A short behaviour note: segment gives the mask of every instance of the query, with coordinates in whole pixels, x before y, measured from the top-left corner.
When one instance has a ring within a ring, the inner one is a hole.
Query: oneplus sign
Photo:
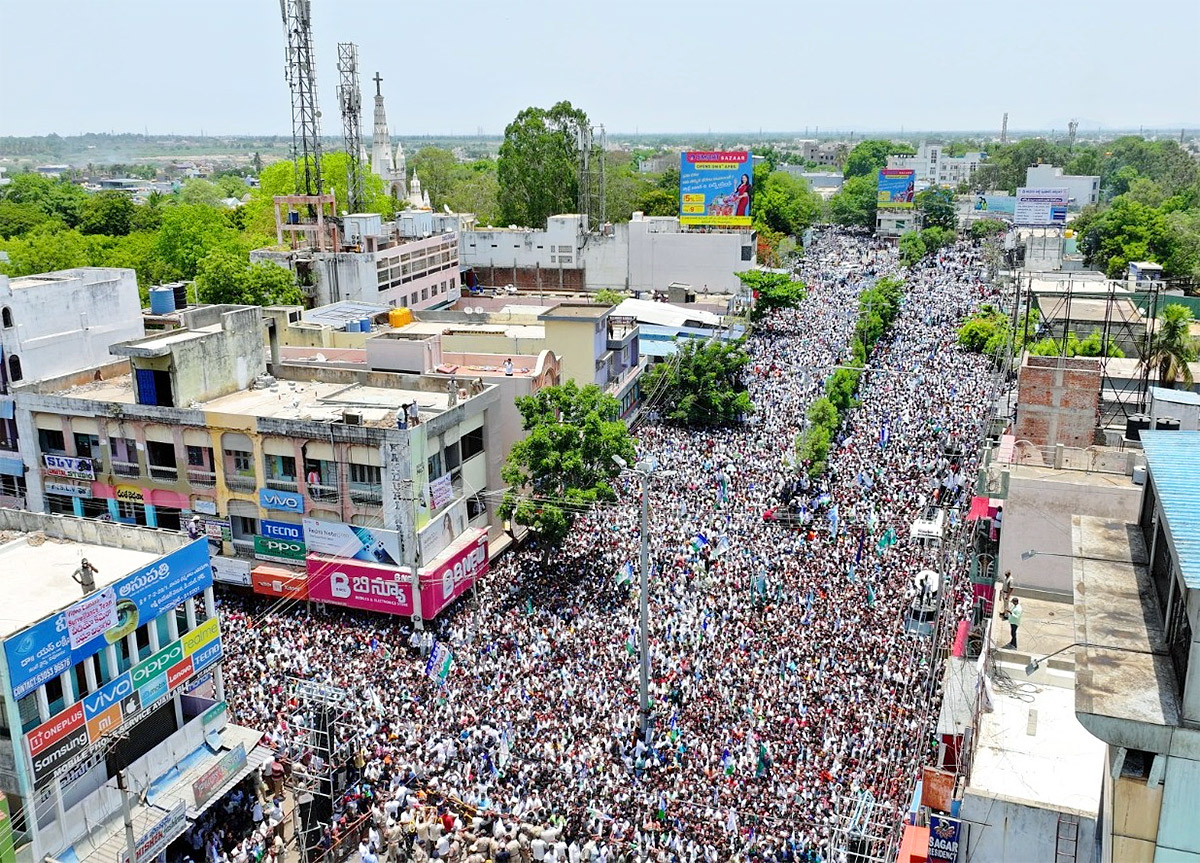
[[[31,755],[35,756],[63,739],[68,737],[82,727],[86,733],[84,725],[84,711],[82,703],[77,703],[27,734],[27,743]]]
[[[89,733],[86,726],[80,725],[77,730],[71,732],[59,740],[53,745],[32,756],[31,761],[32,769],[36,783],[52,773],[55,768],[62,765],[89,745]]]

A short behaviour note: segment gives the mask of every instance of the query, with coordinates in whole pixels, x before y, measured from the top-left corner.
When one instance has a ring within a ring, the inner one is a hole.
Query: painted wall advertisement
[[[911,169],[891,169],[885,168],[879,170],[877,184],[877,208],[892,208],[911,209],[914,205],[915,183],[915,171]]]
[[[24,736],[35,781],[68,769],[86,755],[88,746],[161,704],[165,698],[178,691],[194,676],[217,661],[223,655],[218,618],[210,618],[197,627],[57,714]]]
[[[405,562],[401,557],[398,531],[305,518],[303,524],[304,538],[307,551],[329,556],[394,566]]]
[[[90,458],[82,458],[53,455],[43,455],[45,475],[73,479],[94,481],[95,475],[93,463]]]
[[[940,815],[931,815],[929,822],[930,829],[929,852],[929,863],[956,863],[959,855],[960,845],[963,839],[963,825],[960,820]]]
[[[102,630],[98,629],[102,620],[112,621],[111,616],[105,617],[107,600],[91,596],[5,640],[4,649],[14,696],[19,699],[49,680],[136,630],[141,625],[211,586],[213,582],[207,542],[198,539],[103,589],[112,591],[116,620]],[[77,630],[72,633],[72,620]]]
[[[1026,226],[1043,226],[1066,225],[1069,190],[1065,188],[1018,188],[1015,201],[1014,224]]]
[[[688,151],[680,154],[680,223],[686,225],[745,227],[751,226],[751,205],[753,170],[752,155],[746,151]]]

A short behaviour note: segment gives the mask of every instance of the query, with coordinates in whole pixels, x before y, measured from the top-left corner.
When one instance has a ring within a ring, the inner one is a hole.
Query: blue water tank
[[[152,287],[149,292],[150,309],[153,314],[160,315],[170,314],[176,311],[176,303],[173,287]]]
[[[372,323],[370,317],[365,317],[359,320],[359,332],[369,333],[372,329]]]
[[[346,321],[345,328],[346,332],[360,332],[359,324],[358,320],[354,319]]]

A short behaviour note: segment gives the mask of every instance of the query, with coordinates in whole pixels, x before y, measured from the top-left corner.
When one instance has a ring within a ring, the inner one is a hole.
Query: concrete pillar
[[[144,503],[145,516],[148,527],[157,527],[157,516],[155,506],[149,503]]]
[[[73,497],[72,500],[73,514],[77,517],[83,517],[84,515],[82,499],[78,497]]]

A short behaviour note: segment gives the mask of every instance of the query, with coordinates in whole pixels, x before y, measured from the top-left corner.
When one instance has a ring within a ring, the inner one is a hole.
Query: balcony
[[[190,484],[199,487],[213,488],[216,484],[216,476],[215,472],[208,471],[195,467],[189,467],[187,470],[187,477]]]
[[[378,486],[370,486],[355,484],[352,483],[349,490],[350,498],[353,503],[373,505],[382,505],[382,489]]]
[[[307,487],[309,496],[314,501],[318,501],[328,503],[339,503],[340,497],[338,486],[313,484],[309,483]]]
[[[153,479],[161,481],[174,483],[178,481],[178,469],[174,466],[154,465],[152,464],[148,466],[149,475]]]
[[[225,484],[230,491],[243,492],[254,492],[257,488],[257,478],[253,475],[226,474],[225,479]]]
[[[115,459],[111,461],[112,471],[115,475],[127,477],[138,477],[142,474],[138,462],[132,462],[120,461]]]
[[[265,482],[267,488],[292,492],[298,492],[298,482],[294,479],[268,477]]]

